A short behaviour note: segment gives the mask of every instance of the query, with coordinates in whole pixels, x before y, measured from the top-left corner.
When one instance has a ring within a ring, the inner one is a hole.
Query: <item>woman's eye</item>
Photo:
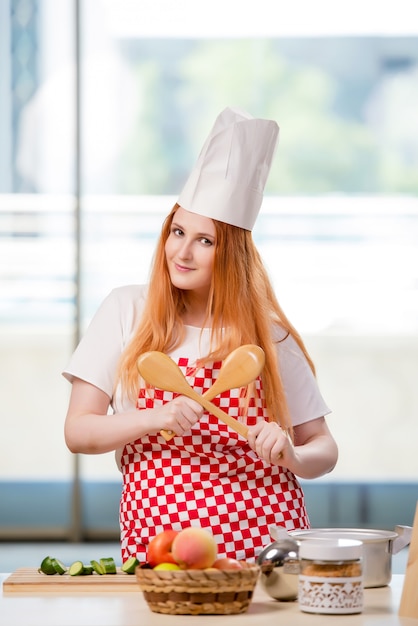
[[[175,235],[180,236],[184,234],[182,230],[179,228],[174,228],[172,231]]]
[[[212,245],[213,242],[210,240],[206,238],[202,238],[201,241],[203,244],[208,246]]]

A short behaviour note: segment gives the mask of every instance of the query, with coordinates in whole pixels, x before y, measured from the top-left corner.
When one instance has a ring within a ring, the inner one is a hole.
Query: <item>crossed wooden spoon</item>
[[[248,428],[209,401],[224,391],[231,389],[245,386],[256,379],[264,367],[265,357],[264,351],[258,346],[251,344],[247,344],[237,348],[227,356],[222,365],[217,379],[210,389],[201,395],[191,387],[177,364],[167,355],[158,351],[150,351],[143,354],[137,359],[137,369],[144,380],[155,387],[180,394],[195,400],[208,411],[247,439]],[[168,442],[176,434],[162,429],[161,433]]]

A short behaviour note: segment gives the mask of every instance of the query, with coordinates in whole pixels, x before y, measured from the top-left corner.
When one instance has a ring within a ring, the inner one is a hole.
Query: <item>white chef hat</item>
[[[254,118],[247,113],[234,108],[227,108],[219,114],[209,135],[204,144],[197,161],[178,199],[178,204],[186,210],[240,227],[247,230],[252,230],[262,203],[264,189],[268,176],[278,140],[279,128],[275,121]]]

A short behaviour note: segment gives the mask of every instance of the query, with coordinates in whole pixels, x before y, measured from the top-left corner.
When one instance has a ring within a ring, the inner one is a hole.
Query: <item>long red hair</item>
[[[210,353],[199,363],[223,359],[234,349],[245,344],[256,344],[265,351],[265,364],[262,374],[262,380],[267,410],[271,420],[276,421],[288,431],[292,431],[286,400],[280,375],[275,342],[272,336],[285,337],[290,334],[301,348],[314,374],[314,365],[299,334],[285,315],[277,300],[269,278],[258,251],[253,241],[251,232],[219,221],[214,220],[216,231],[216,239],[212,282],[207,307],[207,318],[212,320]],[[176,204],[164,222],[153,260],[146,303],[141,320],[134,336],[121,356],[117,379],[132,399],[137,397],[140,379],[136,364],[139,355],[150,350],[168,352],[181,344],[184,336],[184,326],[182,320],[187,293],[173,286],[169,276],[165,254],[165,244],[170,232],[173,217],[180,205]],[[222,332],[227,327],[228,333]]]

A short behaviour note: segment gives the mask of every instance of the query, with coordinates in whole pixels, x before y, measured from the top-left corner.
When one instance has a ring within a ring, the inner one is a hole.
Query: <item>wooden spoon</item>
[[[257,345],[247,344],[237,348],[228,355],[223,362],[217,378],[215,382],[210,389],[205,392],[203,396],[210,400],[226,390],[245,386],[254,381],[261,372],[264,366],[265,360],[265,355],[263,350]]]
[[[242,387],[249,384],[260,374],[265,362],[265,356],[264,352],[258,345],[248,344],[237,348],[228,355],[224,361],[219,372],[218,377],[212,387],[202,394],[202,397],[210,401],[222,392],[233,388]],[[168,441],[176,435],[170,431],[163,430],[159,432]]]
[[[230,416],[208,400],[208,396],[213,397],[226,390],[246,385],[258,376],[264,365],[264,352],[258,346],[246,345],[235,350],[225,359],[217,380],[208,392],[202,395],[196,392],[188,383],[179,367],[169,356],[157,351],[146,352],[138,358],[137,365],[140,375],[150,384],[156,387],[181,394],[191,398],[200,403],[206,410],[215,415],[234,430],[246,438],[247,434],[247,427]],[[163,431],[163,436],[171,438],[174,434]]]

